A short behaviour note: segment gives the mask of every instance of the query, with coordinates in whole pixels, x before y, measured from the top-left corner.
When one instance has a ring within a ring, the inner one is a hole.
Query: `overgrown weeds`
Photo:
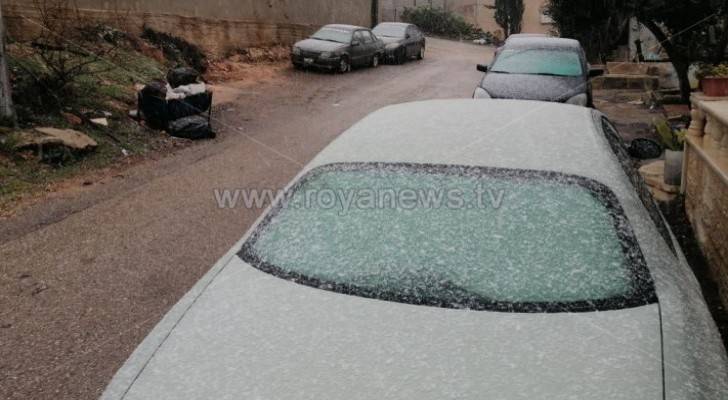
[[[146,26],[143,31],[142,38],[148,41],[158,47],[162,50],[166,59],[178,66],[186,66],[191,67],[202,73],[205,72],[208,66],[208,61],[204,52],[198,47],[182,39],[166,33],[157,31]]]
[[[483,33],[481,29],[467,22],[460,16],[444,9],[428,6],[423,7],[406,8],[401,17],[403,21],[417,25],[426,33],[445,37],[463,39],[469,40],[479,38]]]

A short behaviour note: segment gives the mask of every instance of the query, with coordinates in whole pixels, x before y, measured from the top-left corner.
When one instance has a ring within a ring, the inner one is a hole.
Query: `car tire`
[[[420,60],[424,59],[425,55],[425,47],[423,44],[420,48],[419,53],[418,51],[417,59]]]
[[[380,60],[380,56],[378,54],[374,54],[372,57],[372,59],[370,65],[373,68],[377,68],[379,65]]]
[[[337,72],[343,74],[344,74],[351,71],[351,65],[348,58],[346,57],[341,57],[339,64],[339,66]]]

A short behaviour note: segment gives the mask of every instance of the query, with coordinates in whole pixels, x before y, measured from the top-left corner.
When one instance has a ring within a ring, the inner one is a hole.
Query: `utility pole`
[[[9,75],[8,73],[6,52],[5,47],[5,29],[1,4],[0,6],[0,124],[5,125],[15,125],[15,116],[12,98]]]

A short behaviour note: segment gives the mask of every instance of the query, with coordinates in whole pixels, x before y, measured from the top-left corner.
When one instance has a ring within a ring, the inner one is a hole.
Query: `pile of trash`
[[[206,84],[200,81],[200,75],[195,69],[185,67],[172,69],[168,72],[166,81],[161,80],[150,82],[138,93],[138,117],[144,119],[149,127],[166,131],[172,136],[194,140],[212,138],[216,137],[210,125],[212,100],[212,92],[208,90]]]

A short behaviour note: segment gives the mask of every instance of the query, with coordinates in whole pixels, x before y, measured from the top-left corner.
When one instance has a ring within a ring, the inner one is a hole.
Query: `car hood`
[[[494,98],[530,100],[563,102],[576,95],[587,92],[587,81],[582,77],[562,77],[520,74],[487,73],[480,86],[484,89]]]
[[[297,47],[304,51],[317,52],[329,52],[338,50],[348,46],[345,44],[322,40],[314,39],[305,39],[307,40],[300,41],[295,44],[295,47]]]
[[[404,42],[403,38],[388,37],[382,36],[378,36],[378,37],[385,45],[394,44],[400,44]]]
[[[135,353],[104,394],[104,399],[146,400],[151,399],[419,399],[423,400],[462,399],[581,399],[662,399],[661,344],[657,304],[621,311],[566,314],[512,314],[423,307],[348,296],[292,283],[256,270],[235,256],[200,295],[187,303],[191,305],[178,320],[159,323],[173,327],[168,330],[158,327],[150,336],[161,338],[159,342]]]

